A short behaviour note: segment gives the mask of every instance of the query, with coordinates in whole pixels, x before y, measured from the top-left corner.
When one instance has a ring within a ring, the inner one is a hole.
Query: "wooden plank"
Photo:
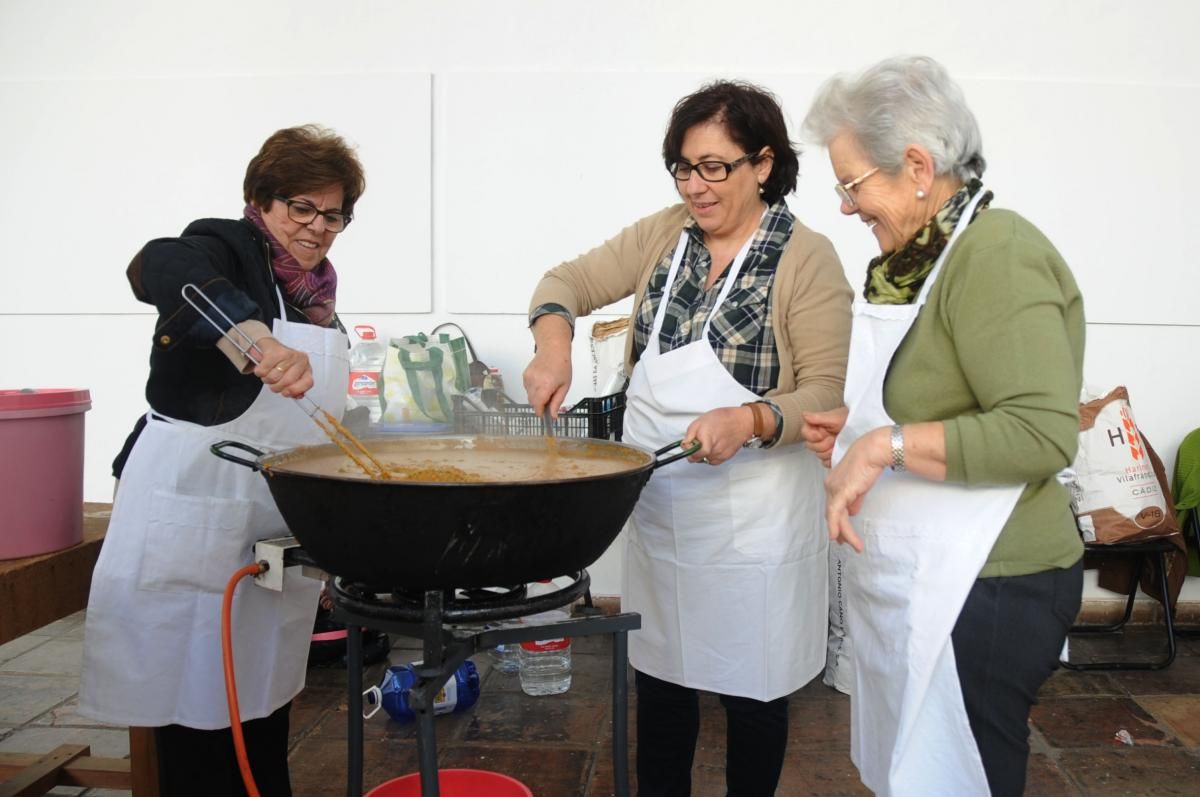
[[[90,753],[90,747],[83,745],[61,745],[54,750],[40,757],[36,761],[19,772],[12,778],[0,785],[0,797],[40,797],[60,783],[61,770],[64,765],[81,756]]]
[[[130,756],[132,761],[131,780],[132,797],[160,797],[155,734],[154,727],[129,727]]]
[[[87,502],[84,506],[83,542],[64,550],[33,557],[0,561],[0,644],[61,619],[86,607],[92,574],[108,526],[111,504]]]
[[[89,788],[120,789],[131,789],[131,763],[129,759],[106,758],[82,756],[73,760],[62,767],[58,785]],[[10,753],[0,753],[0,783],[33,764],[44,757],[36,754]]]

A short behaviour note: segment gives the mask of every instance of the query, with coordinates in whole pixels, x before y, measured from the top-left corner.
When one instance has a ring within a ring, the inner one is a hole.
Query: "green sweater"
[[[1085,332],[1082,297],[1066,263],[1045,236],[1026,220],[1009,210],[986,210],[967,228],[951,251],[925,305],[894,357],[884,388],[885,407],[900,424],[941,420],[945,428],[947,482],[971,485],[1027,484],[983,567],[980,577],[1024,575],[1073,565],[1084,552],[1065,489],[1054,476],[1074,461],[1079,433],[1078,401],[1082,378]],[[971,532],[971,518],[963,517],[962,533]]]

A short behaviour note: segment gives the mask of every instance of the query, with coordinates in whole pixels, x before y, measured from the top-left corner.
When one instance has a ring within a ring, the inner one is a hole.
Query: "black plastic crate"
[[[456,432],[462,434],[538,436],[544,434],[542,418],[535,413],[531,405],[516,403],[503,394],[498,394],[496,406],[489,410],[478,410],[459,395],[452,396]],[[556,436],[578,438],[621,439],[623,417],[625,406],[625,392],[620,392],[607,396],[586,398],[561,413],[553,428]]]

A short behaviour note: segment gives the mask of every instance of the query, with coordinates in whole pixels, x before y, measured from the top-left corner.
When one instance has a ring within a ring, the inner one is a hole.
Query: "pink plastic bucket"
[[[525,785],[510,777],[499,773],[470,769],[441,769],[439,773],[439,784],[441,797],[532,797],[532,792]],[[367,793],[366,797],[421,797],[420,774],[414,773],[382,783]]]
[[[91,406],[89,391],[72,389],[0,390],[0,559],[20,558],[52,552],[80,543],[82,538],[84,414]]]

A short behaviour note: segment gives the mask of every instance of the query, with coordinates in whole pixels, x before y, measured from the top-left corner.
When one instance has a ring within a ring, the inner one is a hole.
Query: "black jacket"
[[[190,282],[202,290],[235,324],[253,318],[270,327],[280,312],[265,236],[248,220],[203,219],[190,224],[180,237],[153,239],[135,256],[126,273],[136,298],[157,308],[158,317],[151,343],[150,371],[145,394],[151,409],[167,416],[209,426],[231,421],[249,408],[263,385],[254,374],[241,374],[215,345],[221,335],[182,298],[182,287]],[[113,464],[114,475],[119,478],[125,461],[145,421],[139,420]],[[307,323],[306,315],[286,304],[287,320]]]

